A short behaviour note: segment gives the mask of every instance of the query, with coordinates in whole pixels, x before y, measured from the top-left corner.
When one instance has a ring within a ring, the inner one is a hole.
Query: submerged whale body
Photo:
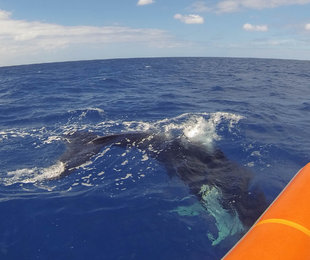
[[[218,149],[207,148],[199,143],[189,141],[181,137],[173,138],[158,134],[144,133],[131,133],[102,136],[87,132],[76,132],[65,137],[67,141],[67,148],[60,160],[66,167],[59,177],[63,177],[70,174],[79,166],[86,162],[93,156],[100,152],[103,147],[110,146],[116,146],[126,148],[134,147],[146,151],[148,155],[160,162],[166,168],[167,172],[170,176],[178,176],[189,188],[190,192],[196,196],[203,206],[209,207],[204,198],[211,189],[207,187],[216,187],[221,193],[220,202],[223,208],[232,215],[237,215],[241,222],[246,228],[250,227],[267,207],[266,201],[263,193],[256,189],[250,191],[250,182],[253,177],[251,172],[231,161]]]

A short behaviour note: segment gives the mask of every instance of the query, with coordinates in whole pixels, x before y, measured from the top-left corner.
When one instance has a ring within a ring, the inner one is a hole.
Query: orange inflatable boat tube
[[[231,249],[223,259],[228,260],[232,260],[236,259],[241,260],[266,260],[270,259],[275,260],[305,260],[310,259],[310,162],[305,167],[300,170],[277,198],[258,220],[244,237]]]

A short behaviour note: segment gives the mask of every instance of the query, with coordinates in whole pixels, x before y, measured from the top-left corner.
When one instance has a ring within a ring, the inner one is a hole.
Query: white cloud
[[[227,1],[223,1],[218,3],[216,8],[217,10],[217,12],[234,12],[239,10],[239,5],[238,1],[228,0]]]
[[[243,25],[243,29],[247,31],[253,31],[264,32],[268,31],[268,26],[266,25],[254,25],[247,23]]]
[[[0,20],[7,19],[11,16],[11,13],[0,9]]]
[[[139,0],[137,4],[139,6],[147,5],[151,4],[155,2],[154,0]]]
[[[310,23],[309,23],[305,25],[305,30],[306,30],[310,31]]]
[[[274,47],[279,46],[279,47],[283,46],[290,47],[297,46],[301,44],[302,43],[297,41],[299,40],[293,39],[256,39],[255,42],[250,43],[254,46],[269,46]]]
[[[189,9],[193,10],[195,12],[206,12],[213,11],[211,10],[213,9],[208,6],[207,5],[204,1],[198,1],[196,2],[195,2],[191,5]]]
[[[92,48],[99,50],[104,50],[106,46],[116,49],[115,44],[125,44],[129,46],[136,46],[139,44],[147,48],[172,48],[180,45],[180,43],[175,41],[166,31],[157,29],[138,28],[134,28],[123,26],[66,26],[35,21],[17,20],[12,18],[11,13],[1,10],[0,11],[0,65],[4,65],[4,63],[16,64],[21,57],[31,62],[31,57],[37,56],[44,57],[52,54],[56,54],[67,49],[69,54],[74,48],[83,47],[83,50],[89,50]]]
[[[274,8],[282,6],[297,5],[303,5],[310,4],[310,0],[223,0],[219,1],[216,5],[211,6],[207,6],[206,1],[204,1],[200,0],[195,3],[191,6],[193,7],[195,11],[199,12],[199,8],[195,8],[200,6],[201,7],[200,12],[209,11],[211,11],[219,13],[225,13],[236,12],[245,9],[259,9]]]
[[[184,15],[179,14],[175,14],[174,17],[174,19],[179,20],[184,23],[187,24],[203,24],[204,22],[204,18],[199,15],[194,14]]]
[[[77,43],[101,43],[122,42],[141,41],[145,42],[151,40],[155,40],[157,37],[161,37],[165,35],[165,31],[154,29],[138,29],[121,26],[105,26],[101,27],[91,26],[67,26],[38,22],[32,22],[21,20],[15,20],[10,18],[10,15],[6,15],[7,13],[0,11],[0,45],[4,45],[3,42],[10,43],[14,45],[31,45],[45,49],[51,49],[60,47],[64,47],[67,45]]]

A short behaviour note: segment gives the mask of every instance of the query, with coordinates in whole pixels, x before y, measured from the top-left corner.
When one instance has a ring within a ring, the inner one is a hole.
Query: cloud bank
[[[170,48],[175,47],[178,43],[173,40],[172,36],[163,30],[156,29],[134,28],[122,26],[104,26],[100,27],[94,26],[65,26],[57,24],[53,24],[36,21],[19,20],[13,19],[11,13],[6,11],[0,10],[0,65],[8,61],[15,64],[19,56],[27,56],[29,57],[40,54],[44,56],[49,53],[56,53],[60,50],[64,49],[69,50],[75,46],[83,46],[89,49],[94,47],[103,51],[106,46],[125,43],[129,45],[141,44],[145,47],[156,48]]]
[[[204,18],[199,15],[194,14],[184,15],[179,14],[175,14],[174,17],[174,19],[179,20],[184,23],[187,24],[203,24],[204,22]]]
[[[221,0],[217,4],[208,6],[207,1],[197,1],[192,5],[192,9],[197,12],[210,11],[220,13],[227,13],[236,12],[240,11],[244,9],[255,9],[257,10],[269,8],[274,8],[282,6],[297,5],[303,5],[310,4],[310,0]]]
[[[246,31],[251,31],[264,32],[268,31],[268,26],[266,25],[254,25],[247,23],[243,25],[243,29]]]

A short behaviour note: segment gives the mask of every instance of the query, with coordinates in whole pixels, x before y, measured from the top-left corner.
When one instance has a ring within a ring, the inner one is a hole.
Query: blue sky
[[[224,57],[246,57],[300,59],[310,60],[310,0],[44,0],[0,0],[0,66],[22,64],[72,60],[141,57],[185,56]]]

